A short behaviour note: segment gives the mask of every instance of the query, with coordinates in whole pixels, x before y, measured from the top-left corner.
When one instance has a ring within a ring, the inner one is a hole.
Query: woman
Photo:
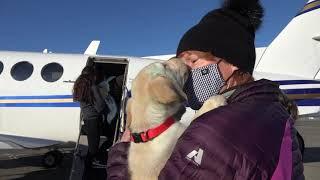
[[[255,48],[254,44],[255,30],[260,26],[263,10],[257,0],[226,1],[222,8],[214,10],[205,15],[199,23],[187,31],[180,41],[176,54],[180,58],[191,68],[190,76],[185,85],[184,90],[188,98],[188,105],[195,110],[199,109],[206,100],[215,95],[220,94],[225,95],[228,104],[207,112],[193,121],[179,139],[170,158],[159,175],[159,179],[271,179],[304,179],[302,159],[293,125],[293,119],[288,111],[292,109],[282,99],[286,99],[276,83],[265,79],[254,81],[252,75],[255,63]],[[114,146],[110,151],[107,170],[109,179],[127,179],[129,175],[126,169],[128,143],[122,142]],[[127,141],[129,136],[124,136],[121,141]]]
[[[75,82],[73,89],[73,97],[74,101],[80,102],[81,114],[87,131],[88,147],[87,162],[92,163],[92,165],[103,165],[97,159],[97,155],[99,150],[100,134],[100,129],[102,121],[102,115],[106,107],[106,105],[102,97],[96,84],[98,83],[100,79],[95,71],[93,66],[86,66],[82,71],[80,75]]]

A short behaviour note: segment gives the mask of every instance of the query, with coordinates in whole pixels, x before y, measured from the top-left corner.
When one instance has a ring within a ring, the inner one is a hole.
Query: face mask
[[[188,98],[188,103],[191,108],[195,110],[196,110],[200,109],[203,103],[208,99],[213,96],[218,94],[225,83],[225,82],[220,73],[218,68],[218,64],[210,64],[210,65],[191,70],[191,72],[187,81],[184,86],[184,91],[186,94]]]

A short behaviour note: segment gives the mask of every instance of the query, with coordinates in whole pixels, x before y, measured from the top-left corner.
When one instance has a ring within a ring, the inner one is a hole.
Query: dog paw
[[[223,106],[227,104],[226,99],[224,96],[220,95],[215,95],[217,96],[213,96],[209,98],[209,99],[205,101],[201,108],[196,112],[194,119],[207,112],[218,107]]]
[[[223,106],[227,104],[226,102],[226,98],[224,96],[220,95],[218,95],[210,97],[208,100],[206,100],[201,108],[202,110],[202,108],[209,109],[209,110],[214,109],[218,107]]]

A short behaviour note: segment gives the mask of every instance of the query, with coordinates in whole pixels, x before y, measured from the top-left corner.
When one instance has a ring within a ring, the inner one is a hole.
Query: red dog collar
[[[166,119],[165,122],[156,127],[143,132],[137,133],[131,133],[131,137],[130,139],[131,141],[136,143],[147,142],[158,136],[166,130],[173,124],[174,124],[175,120],[171,117],[170,117]]]

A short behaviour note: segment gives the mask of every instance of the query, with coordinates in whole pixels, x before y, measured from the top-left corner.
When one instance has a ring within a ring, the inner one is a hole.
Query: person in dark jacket
[[[298,147],[298,143],[293,123],[294,121],[289,112],[293,110],[283,100],[287,98],[279,88],[278,84],[265,79],[254,81],[252,75],[255,63],[255,48],[254,44],[255,32],[260,25],[263,14],[263,9],[257,0],[234,0],[225,2],[222,8],[211,11],[202,18],[200,22],[187,31],[180,40],[176,55],[184,61],[191,69],[190,76],[185,85],[184,90],[188,98],[188,105],[197,111],[207,99],[218,94],[224,95],[227,99],[227,105],[216,108],[196,118],[181,136],[165,166],[159,175],[159,179],[201,179],[205,180],[212,179],[231,179],[244,180],[248,179],[265,180],[270,179],[275,180],[304,179],[302,157]],[[128,132],[126,132],[121,141],[111,148],[107,167],[108,179],[129,179],[129,174],[127,168]]]
[[[73,97],[74,101],[80,102],[81,115],[84,121],[87,132],[88,147],[87,162],[92,163],[92,165],[103,165],[97,158],[98,150],[99,152],[100,132],[100,128],[102,121],[102,117],[103,113],[106,109],[106,105],[99,91],[97,84],[101,78],[100,79],[95,71],[94,66],[86,66],[82,71],[80,76],[76,80],[73,89]]]

